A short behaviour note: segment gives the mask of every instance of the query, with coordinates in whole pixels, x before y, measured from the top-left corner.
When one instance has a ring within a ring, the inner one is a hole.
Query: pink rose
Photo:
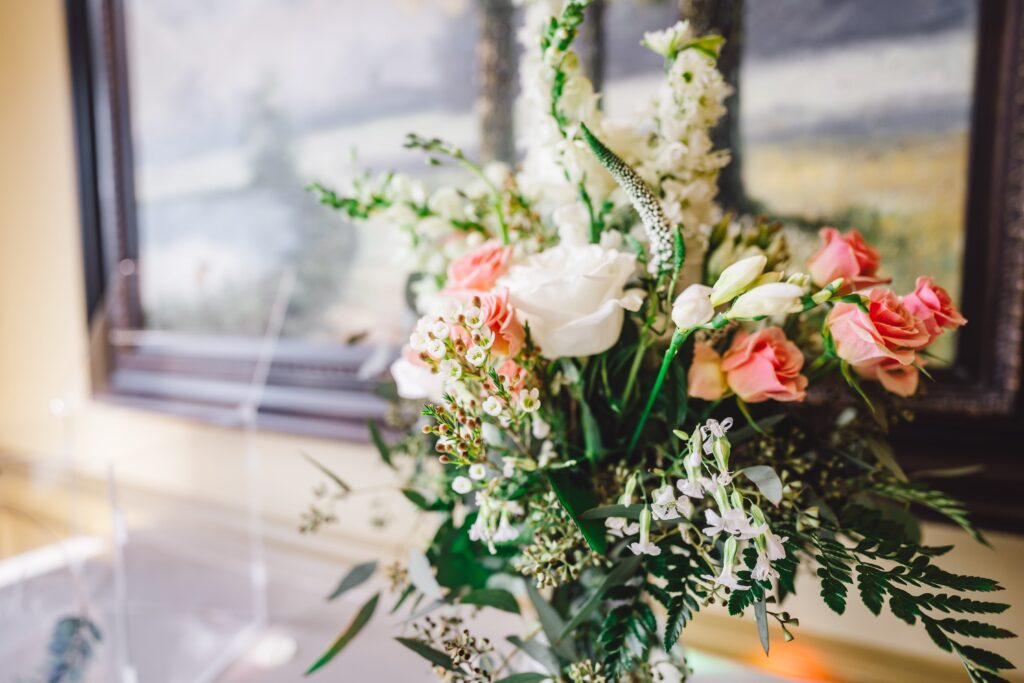
[[[741,332],[736,336],[730,349],[723,357],[721,368],[725,373],[729,388],[744,401],[750,403],[761,402],[770,399],[780,401],[802,401],[805,397],[808,379],[799,373],[805,360],[798,347],[786,338],[780,327],[768,327],[752,334]]]
[[[465,290],[457,290],[448,293],[456,297],[480,308],[483,325],[495,334],[492,349],[497,355],[516,356],[525,341],[525,332],[516,315],[515,309],[509,302],[509,291],[502,287],[492,292]],[[474,342],[471,331],[460,325],[454,325],[450,327],[453,338],[460,340],[468,347]]]
[[[867,293],[866,312],[853,303],[837,303],[828,316],[827,324],[834,341],[837,355],[854,367],[875,365],[887,360],[896,361],[905,366],[910,365],[915,361],[916,351],[927,345],[931,340],[922,323],[903,305],[895,294],[888,290],[877,288]]]
[[[822,245],[818,252],[808,261],[808,268],[813,282],[822,288],[840,276],[844,280],[843,287],[844,291],[854,291],[889,282],[891,279],[877,277],[876,273],[879,266],[880,256],[878,252],[865,242],[858,230],[852,230],[844,235],[834,228],[826,227],[820,231]]]
[[[458,259],[449,264],[445,291],[450,293],[455,290],[478,290],[483,291],[490,290],[494,285],[499,277],[506,272],[511,254],[511,247],[501,245],[493,240],[481,245],[477,250]]]
[[[932,340],[939,336],[944,329],[955,329],[964,325],[967,321],[956,308],[946,290],[935,284],[931,277],[919,277],[916,281],[916,287],[914,292],[902,297],[902,303],[910,312],[920,320]]]
[[[855,368],[859,375],[866,379],[880,382],[886,390],[903,397],[912,396],[917,390],[919,379],[919,371],[915,365],[904,365],[895,360],[888,359],[874,365],[857,367]]]
[[[728,389],[725,375],[722,369],[722,359],[710,343],[703,342],[695,344],[694,349],[693,360],[688,372],[688,394],[693,397],[709,401],[717,400],[723,397]]]

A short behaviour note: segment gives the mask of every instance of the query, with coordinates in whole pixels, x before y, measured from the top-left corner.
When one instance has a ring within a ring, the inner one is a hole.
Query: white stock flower
[[[552,219],[558,231],[559,243],[565,246],[582,246],[590,243],[590,218],[584,206],[576,200],[553,210]]]
[[[729,266],[723,271],[714,285],[711,297],[712,306],[717,306],[731,300],[741,293],[755,281],[762,273],[767,263],[767,259],[762,253],[741,260]]]
[[[485,349],[477,345],[473,345],[468,350],[465,357],[468,362],[474,366],[478,367],[484,364],[488,355]]]
[[[779,576],[779,572],[773,568],[767,556],[762,553],[758,553],[757,559],[754,568],[751,573],[751,577],[756,580],[764,581],[771,580]]]
[[[487,471],[486,466],[481,463],[475,463],[469,467],[468,474],[470,479],[479,481],[482,480],[486,477]]]
[[[398,395],[402,398],[413,400],[428,399],[436,401],[440,400],[444,390],[442,376],[432,372],[430,368],[420,363],[415,363],[404,357],[400,357],[390,367],[391,374],[395,382]]]
[[[469,493],[473,487],[472,481],[466,476],[459,475],[453,479],[451,486],[452,490],[456,493],[462,495]]]
[[[780,282],[774,282],[758,286],[740,295],[735,301],[726,315],[730,318],[752,318],[786,314],[798,311],[802,308],[801,299],[805,292],[804,288],[798,285]]]
[[[666,58],[673,58],[684,43],[692,37],[689,22],[679,21],[674,26],[658,31],[653,31],[644,33],[642,44],[658,54]]]
[[[634,522],[628,522],[627,518],[615,517],[610,517],[605,520],[605,525],[609,534],[618,538],[623,538],[638,533],[640,527],[638,523]]]
[[[500,399],[494,396],[489,396],[484,402],[482,406],[483,411],[487,414],[496,417],[502,413],[504,406]]]
[[[766,550],[768,559],[774,561],[786,558],[786,552],[783,544],[790,539],[787,537],[782,537],[768,531],[764,536],[766,546]]]
[[[427,203],[427,207],[436,214],[448,219],[455,219],[459,220],[465,218],[465,209],[466,201],[455,188],[448,186],[443,186],[434,192],[430,197]]]
[[[625,289],[626,283],[633,277],[636,266],[634,255],[591,244],[578,247],[559,246],[531,256],[522,264],[514,267],[499,283],[509,289],[510,299],[522,321],[527,324],[543,355],[548,358],[588,356],[600,353],[612,347],[618,339],[624,321],[624,310],[638,311],[643,301],[643,292],[639,289]]]
[[[714,315],[714,307],[711,303],[712,288],[701,284],[693,284],[688,287],[678,296],[673,304],[671,315],[674,324],[681,329],[690,329],[704,324],[710,321]]]

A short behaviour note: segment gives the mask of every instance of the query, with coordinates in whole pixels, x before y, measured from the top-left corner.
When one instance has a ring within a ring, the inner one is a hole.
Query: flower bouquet
[[[445,681],[648,681],[689,672],[679,638],[696,611],[714,602],[754,616],[765,652],[773,620],[790,639],[798,620],[781,607],[802,567],[820,577],[820,598],[839,615],[852,598],[925,629],[938,647],[959,657],[973,681],[996,681],[1010,662],[967,641],[1014,635],[977,619],[1008,607],[966,594],[1000,590],[996,581],[946,572],[937,564],[948,549],[920,545],[910,510],[925,508],[947,517],[983,543],[958,502],[903,473],[885,442],[889,428],[909,415],[898,401],[916,392],[935,338],[966,323],[945,291],[926,276],[902,297],[886,288],[878,253],[855,231],[821,230],[821,248],[804,268],[792,267],[780,224],[726,215],[715,202],[717,172],[729,161],[728,151],[712,149],[710,133],[731,90],[715,67],[721,38],[695,35],[685,22],[644,37],[644,44],[664,59],[665,81],[633,121],[609,121],[571,49],[587,2],[538,0],[525,5],[521,73],[525,156],[516,170],[500,164],[481,166],[441,140],[410,136],[406,146],[423,150],[432,164],[451,162],[467,169],[468,182],[427,192],[419,182],[398,175],[361,176],[348,194],[313,186],[322,201],[355,219],[386,222],[407,234],[414,274],[410,287],[420,319],[392,370],[399,396],[391,421],[407,432],[391,447],[372,429],[385,461],[412,460],[403,493],[414,505],[437,516],[439,527],[428,549],[389,569],[397,610],[408,610],[411,631],[397,640],[429,661]],[[463,627],[462,619],[473,609],[530,610],[539,624],[497,646]],[[380,595],[374,595],[310,671],[337,655],[373,615]],[[340,585],[338,593],[369,578],[373,564],[357,567]],[[329,518],[318,511],[308,527]]]

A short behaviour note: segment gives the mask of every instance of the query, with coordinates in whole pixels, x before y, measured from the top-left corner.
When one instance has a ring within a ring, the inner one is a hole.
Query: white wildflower
[[[484,412],[489,415],[496,417],[500,415],[504,408],[502,401],[495,396],[489,396],[484,402],[482,407]]]
[[[470,479],[479,481],[484,479],[487,475],[487,469],[485,465],[481,463],[475,463],[469,467],[468,473]]]
[[[451,485],[453,491],[461,495],[469,493],[473,487],[472,481],[464,476],[460,475],[455,477]]]

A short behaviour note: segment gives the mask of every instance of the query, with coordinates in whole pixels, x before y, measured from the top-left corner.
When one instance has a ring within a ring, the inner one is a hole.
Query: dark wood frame
[[[94,328],[95,390],[102,398],[233,424],[255,371],[260,345],[259,340],[134,332],[142,325],[134,267],[137,256],[131,138],[123,0],[65,0],[72,68],[87,300]],[[979,0],[979,42],[972,127],[963,297],[963,309],[971,324],[960,332],[955,365],[942,371],[917,404],[928,426],[951,424],[947,416],[1013,420],[1020,385],[1024,313],[1024,7],[1008,0]],[[269,384],[258,411],[258,423],[263,427],[346,438],[364,438],[366,419],[383,416],[387,402],[372,394],[373,382],[356,378],[355,370],[375,349],[284,341],[276,351]],[[507,2],[492,0],[495,27],[508,25]],[[510,144],[502,138],[491,143],[499,156]],[[492,86],[510,79],[505,68]],[[941,415],[936,423],[928,414]]]

